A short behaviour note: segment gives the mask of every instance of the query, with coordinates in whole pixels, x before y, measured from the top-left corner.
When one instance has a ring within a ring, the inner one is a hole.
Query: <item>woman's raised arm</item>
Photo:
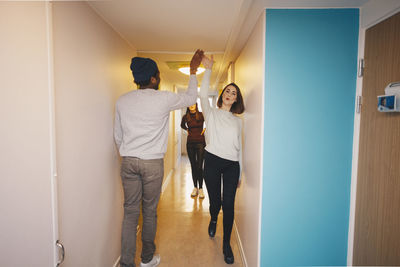
[[[213,62],[214,64],[213,57],[211,55],[211,59],[203,55],[202,64],[205,66],[206,70],[204,74],[200,89],[200,98],[202,110],[206,118],[208,116],[211,107],[208,98],[208,94],[210,83],[210,79],[212,70]]]

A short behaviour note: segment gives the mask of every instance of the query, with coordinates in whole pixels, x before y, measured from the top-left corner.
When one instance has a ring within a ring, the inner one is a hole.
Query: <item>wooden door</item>
[[[363,82],[363,102],[361,118],[359,160],[357,186],[355,224],[354,250],[353,265],[377,265],[400,266],[400,113],[382,113],[377,111],[377,95],[384,95],[384,88],[391,82],[400,81],[400,12],[391,17],[372,27],[366,31],[365,46],[365,66]]]

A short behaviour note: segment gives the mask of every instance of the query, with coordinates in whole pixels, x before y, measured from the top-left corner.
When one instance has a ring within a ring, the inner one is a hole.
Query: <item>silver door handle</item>
[[[65,256],[65,251],[64,247],[60,241],[58,239],[56,242],[56,246],[60,248],[61,250],[61,258],[57,264],[56,266],[58,267],[64,260]]]

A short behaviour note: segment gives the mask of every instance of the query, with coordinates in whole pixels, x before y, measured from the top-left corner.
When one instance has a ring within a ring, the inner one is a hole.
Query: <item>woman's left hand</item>
[[[214,55],[211,55],[211,59],[204,55],[203,54],[202,63],[206,69],[212,69],[213,63],[214,63],[213,56]]]

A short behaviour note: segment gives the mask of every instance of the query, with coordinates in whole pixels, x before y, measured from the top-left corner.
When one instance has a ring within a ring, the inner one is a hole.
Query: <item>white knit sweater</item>
[[[116,105],[114,129],[114,138],[121,156],[126,156],[137,157],[143,159],[154,159],[163,158],[167,148],[170,111],[190,106],[196,102],[198,84],[196,75],[190,75],[188,90],[184,93],[176,93],[151,89],[140,89],[131,91],[121,96],[117,101]]]
[[[224,159],[235,161],[239,161],[240,167],[242,170],[242,120],[231,112],[216,108],[211,107],[208,98],[208,91],[210,82],[211,70],[207,69],[204,74],[203,80],[201,84],[200,92],[200,96],[202,111],[205,118],[206,128],[205,134],[206,140],[206,151]]]

